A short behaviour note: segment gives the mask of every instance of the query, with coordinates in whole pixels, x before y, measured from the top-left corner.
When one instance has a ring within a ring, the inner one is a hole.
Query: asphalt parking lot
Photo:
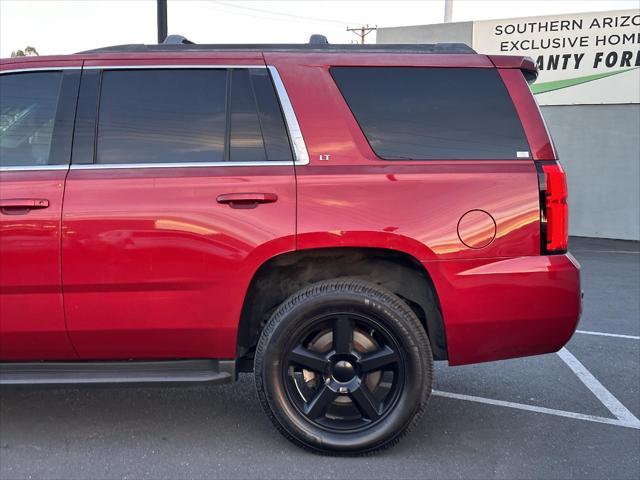
[[[640,478],[640,262],[639,243],[572,238],[572,251],[583,266],[584,312],[579,329],[565,349],[557,354],[463,367],[437,364],[434,395],[426,415],[414,432],[395,448],[370,458],[324,458],[299,450],[280,436],[261,411],[250,376],[244,374],[237,384],[219,387],[12,389],[0,390],[0,478],[355,478]]]

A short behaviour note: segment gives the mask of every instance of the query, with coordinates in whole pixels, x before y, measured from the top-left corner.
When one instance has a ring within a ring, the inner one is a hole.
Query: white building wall
[[[579,236],[633,240],[640,240],[640,104],[621,105],[597,105],[543,106],[541,109],[555,143],[560,160],[567,173],[569,194],[570,220],[570,234]]]

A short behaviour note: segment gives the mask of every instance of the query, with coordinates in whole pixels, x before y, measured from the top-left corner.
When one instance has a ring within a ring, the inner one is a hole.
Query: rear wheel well
[[[285,300],[299,290],[311,284],[324,280],[343,277],[360,278],[382,286],[393,292],[409,305],[416,314],[427,331],[435,360],[447,359],[446,336],[438,298],[433,282],[423,265],[410,255],[398,251],[372,248],[327,248],[325,249],[301,250],[280,255],[265,262],[254,275],[245,298],[238,331],[237,358],[251,358],[261,332],[274,310]],[[249,362],[241,362],[241,369],[248,370],[251,366]]]

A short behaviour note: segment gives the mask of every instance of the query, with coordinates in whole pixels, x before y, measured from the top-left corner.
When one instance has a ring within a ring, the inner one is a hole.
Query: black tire
[[[255,379],[258,396],[265,411],[278,430],[293,443],[318,453],[337,455],[354,455],[369,454],[393,446],[416,425],[426,408],[432,389],[433,361],[430,345],[425,329],[409,306],[393,293],[372,283],[353,279],[336,279],[319,282],[303,289],[286,300],[274,313],[262,332],[255,355]]]

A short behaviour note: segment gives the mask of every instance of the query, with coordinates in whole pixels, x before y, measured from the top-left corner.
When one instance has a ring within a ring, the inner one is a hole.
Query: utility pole
[[[158,44],[161,44],[166,38],[168,33],[167,10],[167,0],[157,0],[157,26],[158,40]]]
[[[444,23],[450,23],[452,20],[453,0],[445,0],[445,8],[444,19]]]
[[[365,43],[365,36],[372,32],[373,31],[377,30],[377,26],[375,27],[369,27],[369,25],[365,25],[367,26],[362,26],[358,28],[351,28],[347,27],[346,30],[354,33],[360,37],[360,43],[363,44]]]

